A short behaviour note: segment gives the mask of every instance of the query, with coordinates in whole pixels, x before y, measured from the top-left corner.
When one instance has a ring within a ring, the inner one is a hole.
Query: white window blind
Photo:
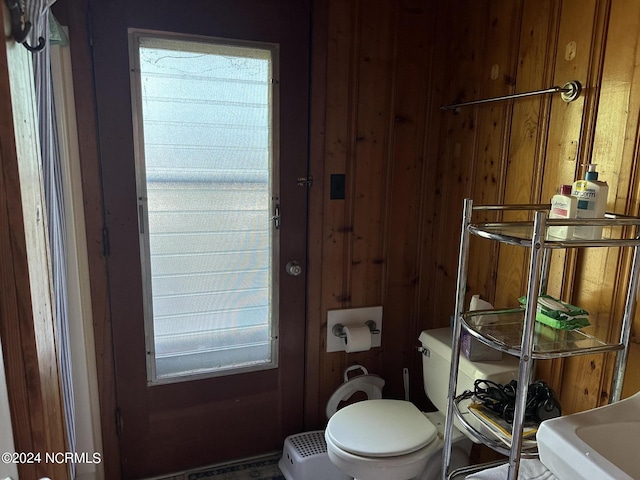
[[[219,375],[276,366],[277,323],[274,269],[277,239],[272,217],[277,197],[274,186],[274,89],[275,49],[271,46],[229,44],[133,34],[132,38],[133,80],[133,101],[136,114],[137,167],[140,227],[149,382],[158,383],[206,375]]]

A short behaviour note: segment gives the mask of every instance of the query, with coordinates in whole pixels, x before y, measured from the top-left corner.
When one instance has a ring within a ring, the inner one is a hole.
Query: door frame
[[[67,452],[66,424],[63,414],[63,396],[60,385],[54,321],[51,298],[51,272],[49,266],[45,223],[38,217],[43,201],[40,150],[37,140],[37,118],[31,53],[10,37],[4,39],[0,56],[0,90],[9,98],[1,103],[0,110],[3,120],[0,125],[0,233],[0,260],[3,266],[3,273],[0,277],[0,311],[3,320],[0,324],[0,360],[4,365],[12,429],[11,433],[15,452],[26,454],[39,452],[42,460],[33,462],[15,462],[21,478],[38,478],[45,476],[62,479],[69,478],[68,465],[45,462],[45,452]],[[8,25],[9,11],[3,3],[0,12],[0,23]]]
[[[84,208],[92,312],[98,389],[99,412],[102,435],[102,462],[105,479],[121,478],[121,463],[116,421],[117,404],[110,307],[107,277],[108,273],[103,241],[105,219],[100,174],[100,160],[98,148],[96,104],[95,100],[90,30],[87,20],[89,16],[88,0],[58,0],[51,9],[61,23],[69,27],[71,59],[72,63],[78,137],[78,146],[82,170],[81,174]]]

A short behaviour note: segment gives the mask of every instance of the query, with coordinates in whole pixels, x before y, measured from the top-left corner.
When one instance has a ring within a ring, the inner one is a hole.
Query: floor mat
[[[280,455],[248,460],[243,462],[227,465],[214,467],[207,469],[189,473],[184,476],[188,480],[205,480],[209,479],[214,480],[285,480],[277,465],[280,457]]]

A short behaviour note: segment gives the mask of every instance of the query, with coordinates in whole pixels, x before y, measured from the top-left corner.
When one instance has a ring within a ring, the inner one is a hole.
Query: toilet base
[[[438,431],[439,437],[437,441],[440,443],[440,448],[436,458],[429,462],[426,468],[415,480],[425,480],[440,479],[442,470],[442,456],[444,441],[445,416],[440,411],[424,413],[427,417],[436,427]],[[462,432],[454,427],[453,431],[450,463],[451,471],[466,466],[470,465],[470,459],[471,449],[473,442]]]
[[[407,480],[440,480],[442,477],[442,441],[440,440],[438,446],[432,452],[426,462],[426,466],[415,476]],[[466,438],[461,438],[452,445],[450,461],[451,471],[469,465],[469,455],[470,447],[472,442]],[[381,472],[374,472],[374,477],[377,478],[382,474],[385,479],[390,477],[386,474]],[[360,478],[356,477],[352,480],[370,480],[370,478]],[[336,461],[339,465],[341,462],[339,458],[335,458]],[[332,479],[334,477],[327,477],[327,480]]]

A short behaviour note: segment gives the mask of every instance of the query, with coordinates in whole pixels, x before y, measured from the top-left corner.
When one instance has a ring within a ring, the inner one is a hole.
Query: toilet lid
[[[385,457],[402,455],[411,453],[424,447],[433,441],[437,435],[437,428],[411,402],[396,400],[379,399],[362,401],[345,407],[332,416],[327,425],[326,433],[333,443],[341,449],[356,455],[375,457]]]

